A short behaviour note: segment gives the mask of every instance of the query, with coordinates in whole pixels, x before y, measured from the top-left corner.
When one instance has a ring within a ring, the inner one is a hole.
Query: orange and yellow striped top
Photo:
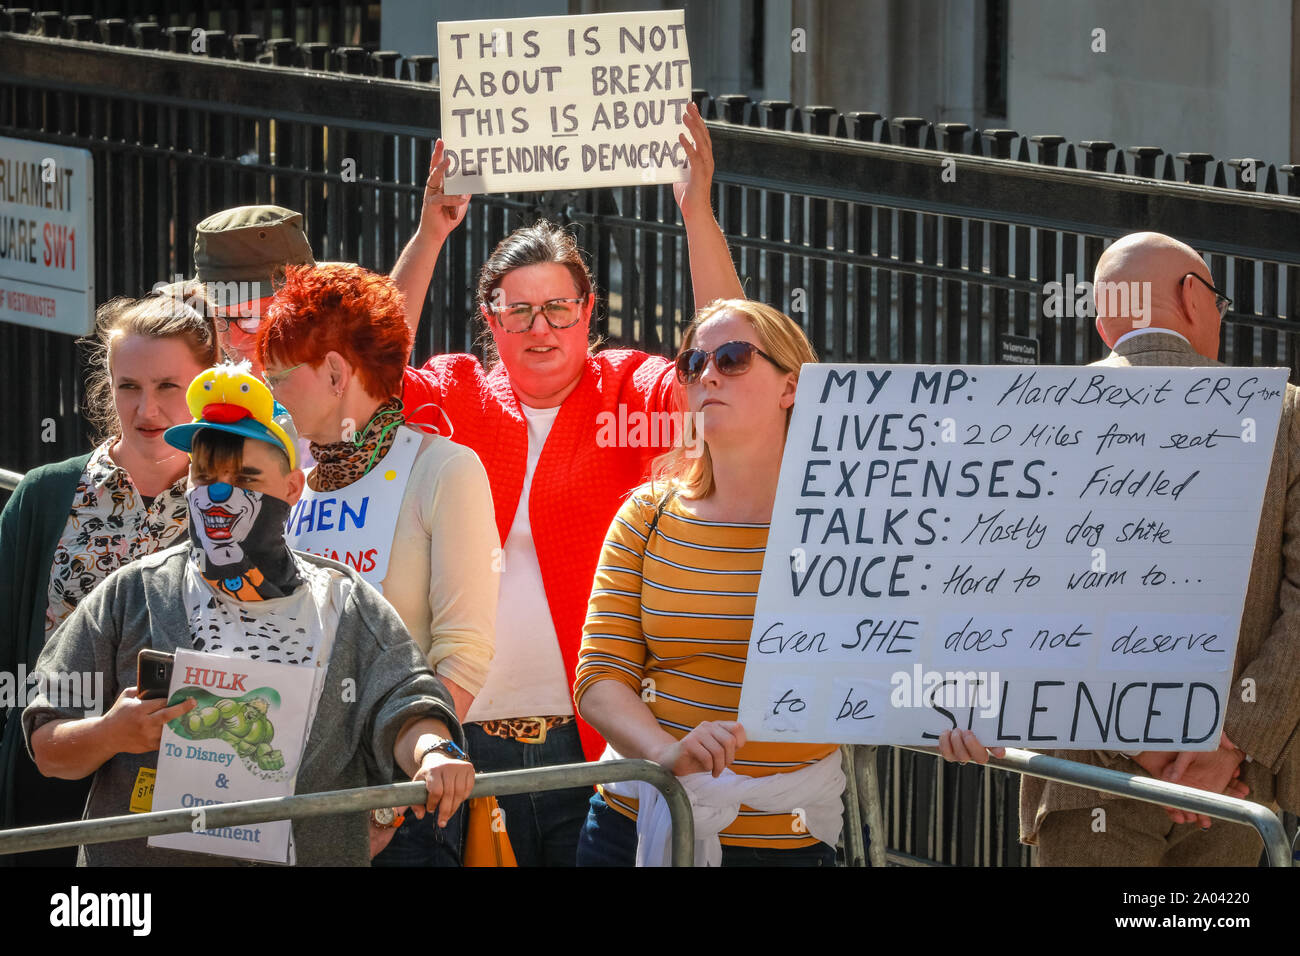
[[[581,712],[581,697],[592,684],[609,678],[624,683],[643,698],[663,729],[679,740],[704,720],[736,720],[760,575],[770,525],[709,522],[689,515],[676,497],[665,508],[651,540],[647,540],[658,502],[646,485],[633,493],[620,509],[605,540],[593,586],[576,673],[575,699]],[[808,846],[817,843],[791,812],[769,813],[742,806],[739,817],[719,835],[722,845],[770,848]],[[800,770],[837,750],[833,744],[748,743],[737,751],[731,770],[754,777]],[[609,805],[634,820],[637,801],[605,793]]]

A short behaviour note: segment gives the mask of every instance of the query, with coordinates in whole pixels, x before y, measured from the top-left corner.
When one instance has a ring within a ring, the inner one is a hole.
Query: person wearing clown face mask
[[[253,377],[249,363],[219,366],[202,374],[191,384],[188,398],[196,421],[168,429],[167,442],[192,453],[188,498],[190,513],[190,564],[203,583],[220,594],[243,602],[285,597],[293,592],[303,580],[283,533],[290,509],[301,495],[306,479],[298,467],[298,437],[285,407],[274,401],[265,385]],[[198,433],[206,433],[197,454],[191,444]],[[240,439],[256,439],[256,445],[240,444]]]
[[[254,529],[275,532],[275,526],[269,522],[260,522],[262,499],[258,493],[223,483],[216,483],[205,486],[196,487],[190,496],[190,503],[202,523],[192,525],[192,536],[203,550],[208,568],[222,568],[215,576],[222,582],[222,588],[230,589],[225,582],[229,580],[235,589],[229,593],[236,595],[243,585],[243,573],[253,568],[249,556],[240,545],[245,538],[254,536]]]
[[[395,612],[353,569],[326,559],[288,549],[282,523],[304,487],[290,421],[245,366],[226,366],[205,371],[190,386],[186,397],[195,421],[168,429],[167,442],[192,453],[188,487],[192,540],[132,564],[111,575],[55,632],[35,666],[39,673],[101,671],[112,708],[101,717],[38,696],[23,713],[23,732],[41,773],[72,780],[95,774],[86,819],[127,813],[140,771],[156,767],[162,725],[186,713],[192,704],[139,699],[133,686],[138,650],[190,649],[313,668],[307,737],[294,788],[298,794],[381,784],[405,778],[425,781],[428,803],[411,807],[417,817],[432,811],[443,826],[473,789],[474,771],[461,749],[464,739],[449,693],[428,668]],[[368,822],[360,813],[294,820],[292,837],[299,865],[366,865],[373,852]],[[142,839],[81,847],[78,862],[84,865],[224,865],[237,860],[151,847]]]
[[[215,590],[236,599],[253,600],[281,597],[291,592],[300,580],[283,535],[284,524],[288,517],[290,502],[253,489],[219,481],[193,486],[188,496],[191,515],[190,538],[195,547],[191,552],[191,558],[204,581]]]

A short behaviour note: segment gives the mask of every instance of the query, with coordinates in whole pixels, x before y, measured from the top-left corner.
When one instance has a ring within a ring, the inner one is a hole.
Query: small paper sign
[[[175,705],[191,697],[198,702],[190,712],[163,727],[153,799],[153,810],[190,809],[195,817],[190,832],[149,837],[148,845],[270,862],[289,863],[291,828],[289,820],[210,829],[205,818],[205,807],[246,800],[293,795],[305,739],[316,668],[263,662],[244,658],[182,650],[176,652],[168,705]]]

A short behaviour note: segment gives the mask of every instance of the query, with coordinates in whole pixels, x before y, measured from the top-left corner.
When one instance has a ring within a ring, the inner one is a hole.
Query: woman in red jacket
[[[465,723],[470,756],[481,773],[598,759],[604,744],[598,734],[575,716],[571,690],[589,594],[605,534],[623,498],[646,478],[651,460],[671,446],[681,422],[673,413],[673,366],[668,359],[632,350],[590,351],[590,322],[595,300],[591,276],[571,235],[544,222],[518,230],[500,242],[483,267],[476,290],[481,313],[499,360],[486,369],[472,354],[435,355],[422,369],[407,369],[403,397],[407,419],[451,428],[451,439],[475,450],[488,473],[502,547],[498,554],[501,573],[494,662]],[[696,303],[743,296],[727,245],[709,204],[713,165],[709,134],[695,106],[688,107],[680,140],[689,160],[690,179],[673,187],[686,227]],[[520,865],[573,865],[591,789],[574,788],[499,798],[508,833]],[[441,244],[464,216],[469,198],[442,195],[442,143],[436,146],[419,230],[402,254],[392,276],[408,297],[407,319],[414,327]]]

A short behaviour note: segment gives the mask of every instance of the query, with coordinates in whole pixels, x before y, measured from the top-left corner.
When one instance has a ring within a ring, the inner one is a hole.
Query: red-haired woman
[[[407,369],[403,398],[407,410],[435,403],[451,422],[453,438],[478,452],[490,479],[503,562],[494,665],[465,725],[469,752],[480,771],[493,772],[598,759],[604,746],[601,736],[575,716],[572,687],[590,590],[606,529],[628,491],[645,481],[651,461],[673,444],[660,425],[673,410],[673,367],[668,359],[632,350],[591,351],[590,323],[595,302],[591,275],[571,234],[542,221],[503,238],[482,268],[477,287],[479,310],[498,361],[487,368],[468,354],[437,355],[421,369]],[[709,205],[713,163],[708,131],[694,104],[687,108],[679,143],[690,170],[689,181],[673,185],[686,228],[696,303],[743,296],[724,236]],[[582,787],[499,798],[510,840],[520,865],[573,865],[591,791]],[[408,319],[414,327],[439,249],[466,212],[468,197],[443,196],[443,147],[435,146],[420,227],[392,273],[407,295]]]
[[[286,531],[290,546],[347,563],[384,594],[454,698],[458,717],[463,718],[485,681],[492,656],[499,558],[488,479],[475,452],[438,435],[425,435],[406,425],[399,394],[413,335],[405,323],[402,296],[391,280],[354,265],[334,264],[315,267],[290,267],[270,306],[257,348],[270,387],[292,416],[299,434],[310,440],[314,462],[302,498],[293,506]],[[395,836],[386,819],[374,820],[372,843],[378,850],[394,838],[392,847],[375,860],[381,864],[453,863],[460,857],[456,826],[437,832],[429,815],[422,821],[408,821]]]

